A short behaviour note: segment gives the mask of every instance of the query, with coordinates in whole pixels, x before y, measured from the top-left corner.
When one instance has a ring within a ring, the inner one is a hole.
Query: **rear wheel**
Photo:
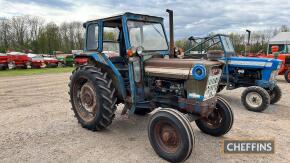
[[[265,110],[269,106],[270,102],[270,96],[268,92],[264,89],[260,87],[256,86],[253,86],[246,88],[242,94],[241,99],[243,104],[248,110],[256,112],[261,112]]]
[[[216,103],[216,107],[213,111],[208,117],[199,119],[195,121],[199,129],[205,133],[214,136],[221,136],[227,133],[231,128],[233,124],[234,116],[231,109],[230,105],[226,102],[226,100],[220,97],[219,96]]]
[[[106,72],[103,72],[99,69],[95,67],[91,66],[83,66],[77,68],[73,73],[71,77],[71,81],[69,85],[70,89],[70,93],[69,91],[72,107],[73,112],[74,111],[75,115],[82,127],[86,128],[90,130],[100,130],[104,129],[111,124],[114,117],[114,113],[116,109],[115,102],[116,104],[117,99],[115,95],[115,88],[113,88],[112,80],[108,76]]]
[[[148,128],[148,134],[150,142],[153,148],[158,155],[164,159],[171,162],[180,162],[185,161],[189,157],[192,152],[192,149],[194,145],[194,138],[193,140],[194,135],[188,119],[184,117],[181,113],[172,109],[162,109],[158,111],[150,118]]]
[[[284,73],[285,80],[289,83],[290,83],[290,69],[288,70]]]
[[[282,92],[279,86],[277,84],[272,90],[268,90],[269,96],[270,94],[270,104],[274,104],[278,102],[281,98],[282,94]]]

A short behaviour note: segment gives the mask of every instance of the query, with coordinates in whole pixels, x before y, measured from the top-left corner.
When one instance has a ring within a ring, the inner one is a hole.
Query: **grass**
[[[0,77],[17,76],[29,75],[46,74],[53,74],[58,73],[73,72],[71,71],[75,68],[71,67],[66,67],[62,68],[51,68],[35,69],[23,69],[7,70],[0,70]]]

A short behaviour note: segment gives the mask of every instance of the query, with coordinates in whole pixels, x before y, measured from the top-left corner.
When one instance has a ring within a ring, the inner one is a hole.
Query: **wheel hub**
[[[81,104],[85,110],[91,113],[94,112],[95,107],[96,105],[95,92],[91,84],[87,83],[85,84],[81,87],[80,94],[80,98]]]
[[[177,137],[175,132],[171,129],[163,129],[161,134],[161,138],[162,142],[169,146],[175,146],[177,143]]]
[[[259,94],[255,92],[251,92],[247,94],[246,98],[246,102],[252,107],[257,107],[261,106],[262,102],[262,96]]]
[[[223,119],[221,114],[218,109],[219,108],[215,108],[211,114],[206,118],[203,120],[205,121],[207,126],[210,128],[218,128],[221,124]]]
[[[157,141],[160,146],[163,150],[168,152],[171,153],[175,152],[178,148],[180,144],[180,139],[179,135],[174,127],[169,124],[164,123],[160,123],[156,125],[155,131],[155,135],[157,139]]]

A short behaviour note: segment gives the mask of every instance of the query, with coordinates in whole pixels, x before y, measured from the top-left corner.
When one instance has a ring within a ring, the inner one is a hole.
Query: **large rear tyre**
[[[177,111],[173,109],[166,108],[159,110],[150,118],[148,128],[148,136],[151,144],[156,153],[162,158],[168,161],[173,162],[180,162],[184,161],[191,155],[194,144],[194,134],[187,118]]]
[[[261,112],[268,108],[268,107],[270,104],[270,96],[268,92],[264,89],[260,87],[256,86],[252,86],[247,88],[246,88],[242,94],[241,99],[241,100],[243,104],[246,108],[247,109],[251,111],[257,112]]]
[[[70,91],[69,91],[72,108],[78,121],[83,127],[93,131],[105,129],[109,125],[111,124],[113,119],[115,115],[114,113],[116,109],[115,102],[116,104],[117,99],[115,95],[115,89],[113,86],[112,81],[109,77],[106,72],[102,72],[101,69],[97,68],[93,66],[82,66],[77,68],[73,72],[69,86]]]
[[[210,135],[215,136],[221,136],[227,133],[232,127],[234,119],[234,116],[230,106],[226,100],[218,96],[216,104],[216,108],[213,111],[208,117],[199,119],[195,121],[198,128],[203,132]]]
[[[282,92],[279,86],[277,84],[272,90],[268,90],[269,96],[270,94],[270,104],[274,104],[278,102],[281,98],[282,94]]]
[[[288,70],[284,73],[285,80],[289,83],[290,83],[290,69]]]

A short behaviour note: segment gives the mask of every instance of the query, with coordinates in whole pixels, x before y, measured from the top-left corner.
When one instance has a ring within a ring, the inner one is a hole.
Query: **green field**
[[[15,76],[29,75],[46,74],[62,73],[69,72],[73,72],[71,71],[75,68],[71,67],[66,67],[64,68],[51,68],[35,69],[20,69],[10,70],[6,70],[0,71],[0,77]]]

